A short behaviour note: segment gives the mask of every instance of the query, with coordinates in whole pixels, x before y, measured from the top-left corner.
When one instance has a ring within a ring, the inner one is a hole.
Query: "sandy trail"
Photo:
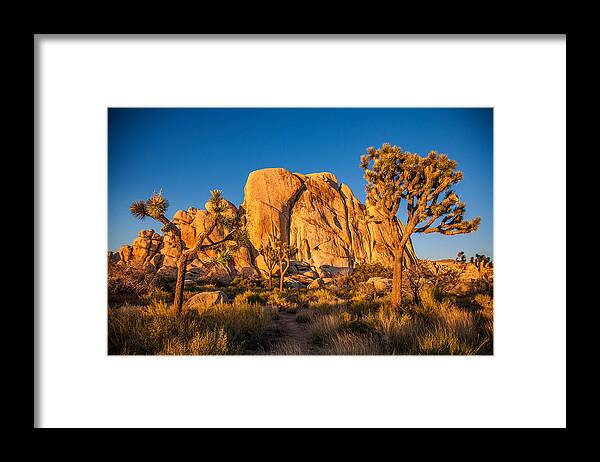
[[[305,323],[300,323],[296,322],[296,314],[283,311],[278,312],[279,319],[275,320],[275,324],[279,332],[279,336],[276,341],[273,347],[272,353],[280,355],[292,354],[297,355],[303,355],[314,354],[314,349],[310,343],[308,325]]]

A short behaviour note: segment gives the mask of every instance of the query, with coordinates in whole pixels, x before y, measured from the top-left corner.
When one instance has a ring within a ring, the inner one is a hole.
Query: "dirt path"
[[[275,320],[275,324],[279,335],[272,349],[272,354],[285,355],[303,355],[314,354],[314,350],[310,343],[308,325],[305,323],[298,323],[296,320],[296,314],[283,311],[278,312],[279,319]]]

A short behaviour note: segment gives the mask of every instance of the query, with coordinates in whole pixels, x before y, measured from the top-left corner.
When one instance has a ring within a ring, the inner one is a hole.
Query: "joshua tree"
[[[276,248],[271,239],[270,238],[268,244],[259,246],[258,253],[263,256],[267,270],[269,289],[273,289],[272,279],[274,270],[278,263],[278,258]]]
[[[290,258],[296,255],[297,251],[295,247],[288,244],[282,241],[275,241],[276,248],[277,252],[277,258],[279,269],[280,276],[279,291],[283,290],[284,277],[289,268],[290,264]]]
[[[445,155],[432,151],[425,157],[407,152],[396,146],[386,143],[377,149],[371,147],[367,149],[367,154],[361,157],[361,166],[365,171],[367,199],[370,203],[378,205],[385,215],[390,227],[398,231],[394,236],[394,270],[392,286],[391,305],[392,309],[399,309],[401,305],[402,274],[404,253],[408,241],[413,233],[438,233],[446,235],[469,233],[478,229],[480,218],[464,221],[465,205],[449,187],[463,179],[462,172],[456,171],[456,163]],[[404,228],[397,216],[402,198],[406,203],[406,224]],[[444,198],[439,200],[442,193]]]
[[[284,277],[288,270],[290,265],[290,259],[296,255],[297,251],[295,247],[281,240],[276,239],[272,241],[271,240],[273,248],[275,257],[279,270],[279,276],[280,280],[279,285],[279,291],[283,290]]]
[[[458,263],[462,264],[466,263],[466,257],[464,252],[463,251],[459,251],[457,254],[455,261]]]
[[[492,268],[493,268],[493,264],[491,258],[487,256],[483,255],[476,254],[475,257],[470,257],[470,263],[474,264],[477,268],[478,274],[479,279],[488,279]]]
[[[232,241],[242,242],[245,238],[245,230],[237,216],[231,217],[224,214],[227,209],[227,203],[219,190],[213,190],[207,205],[209,216],[204,229],[197,237],[193,245],[188,248],[182,238],[180,229],[171,221],[166,218],[165,214],[168,207],[168,202],[161,192],[153,194],[149,199],[133,202],[130,207],[131,213],[139,219],[150,217],[163,223],[162,232],[171,236],[175,245],[179,252],[177,264],[177,275],[173,306],[178,313],[182,312],[184,283],[188,261],[197,255],[199,251],[222,247],[225,242]],[[220,241],[212,242],[209,237],[218,225],[222,225],[228,231]]]
[[[223,268],[231,276],[230,264],[234,259],[234,254],[230,248],[225,248],[206,261],[202,262],[205,266],[209,268],[211,276],[214,270],[219,267]]]

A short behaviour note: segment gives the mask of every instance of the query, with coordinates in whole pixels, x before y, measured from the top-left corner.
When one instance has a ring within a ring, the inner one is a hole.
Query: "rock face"
[[[392,239],[393,231],[387,223],[377,222],[383,217],[376,207],[367,207],[358,201],[348,186],[339,182],[335,175],[326,172],[304,175],[277,168],[252,171],[245,188],[244,206],[251,242],[255,248],[272,237],[288,242],[298,249],[297,259],[307,263],[311,267],[317,268],[326,265],[332,268],[346,269],[351,268],[357,263],[381,263],[388,266],[393,262]],[[415,261],[414,251],[409,243],[406,254],[409,259]]]
[[[282,168],[267,168],[250,173],[244,189],[244,200],[239,209],[230,203],[226,213],[245,218],[251,245],[239,249],[228,267],[213,267],[209,269],[205,263],[215,251],[199,252],[197,257],[189,263],[186,278],[194,280],[215,279],[227,282],[235,276],[257,276],[264,267],[264,261],[257,251],[261,244],[273,238],[285,241],[296,247],[298,252],[289,269],[290,277],[306,286],[313,280],[351,271],[357,263],[380,263],[390,267],[393,261],[392,239],[394,231],[387,223],[381,220],[382,215],[376,206],[361,204],[347,185],[339,182],[335,175],[327,172],[308,174],[293,173]],[[174,276],[178,253],[169,236],[162,236],[153,230],[141,230],[131,246],[122,246],[118,255],[123,264],[143,264],[155,269],[161,274]],[[180,229],[186,245],[191,247],[197,235],[203,231],[209,215],[208,211],[191,208],[186,211],[178,210],[172,220]],[[221,239],[226,231],[218,226],[209,237],[214,241]],[[417,260],[410,241],[404,256],[409,261]]]

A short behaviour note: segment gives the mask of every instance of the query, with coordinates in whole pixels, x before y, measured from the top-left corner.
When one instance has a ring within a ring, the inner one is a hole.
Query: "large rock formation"
[[[392,243],[394,230],[383,220],[380,211],[373,205],[366,206],[358,201],[348,186],[339,182],[335,175],[326,172],[309,174],[292,173],[282,168],[268,168],[250,173],[244,189],[244,200],[239,209],[230,203],[228,213],[245,217],[251,245],[238,249],[230,266],[226,268],[206,268],[205,262],[212,256],[211,251],[201,252],[188,265],[188,279],[216,278],[226,281],[237,275],[256,276],[264,266],[264,262],[256,250],[271,238],[280,239],[293,245],[299,250],[290,271],[306,284],[318,277],[326,277],[337,272],[349,271],[358,263],[381,263],[389,267],[393,261]],[[147,265],[166,275],[175,275],[177,252],[168,235],[163,237],[152,230],[142,230],[131,246],[124,246],[118,251],[122,263],[134,263]],[[172,220],[181,230],[183,239],[188,246],[192,245],[197,235],[203,231],[209,211],[191,208],[187,211],[177,211]],[[213,242],[223,237],[225,231],[218,227],[209,237]],[[410,261],[417,259],[409,242],[405,257]]]

